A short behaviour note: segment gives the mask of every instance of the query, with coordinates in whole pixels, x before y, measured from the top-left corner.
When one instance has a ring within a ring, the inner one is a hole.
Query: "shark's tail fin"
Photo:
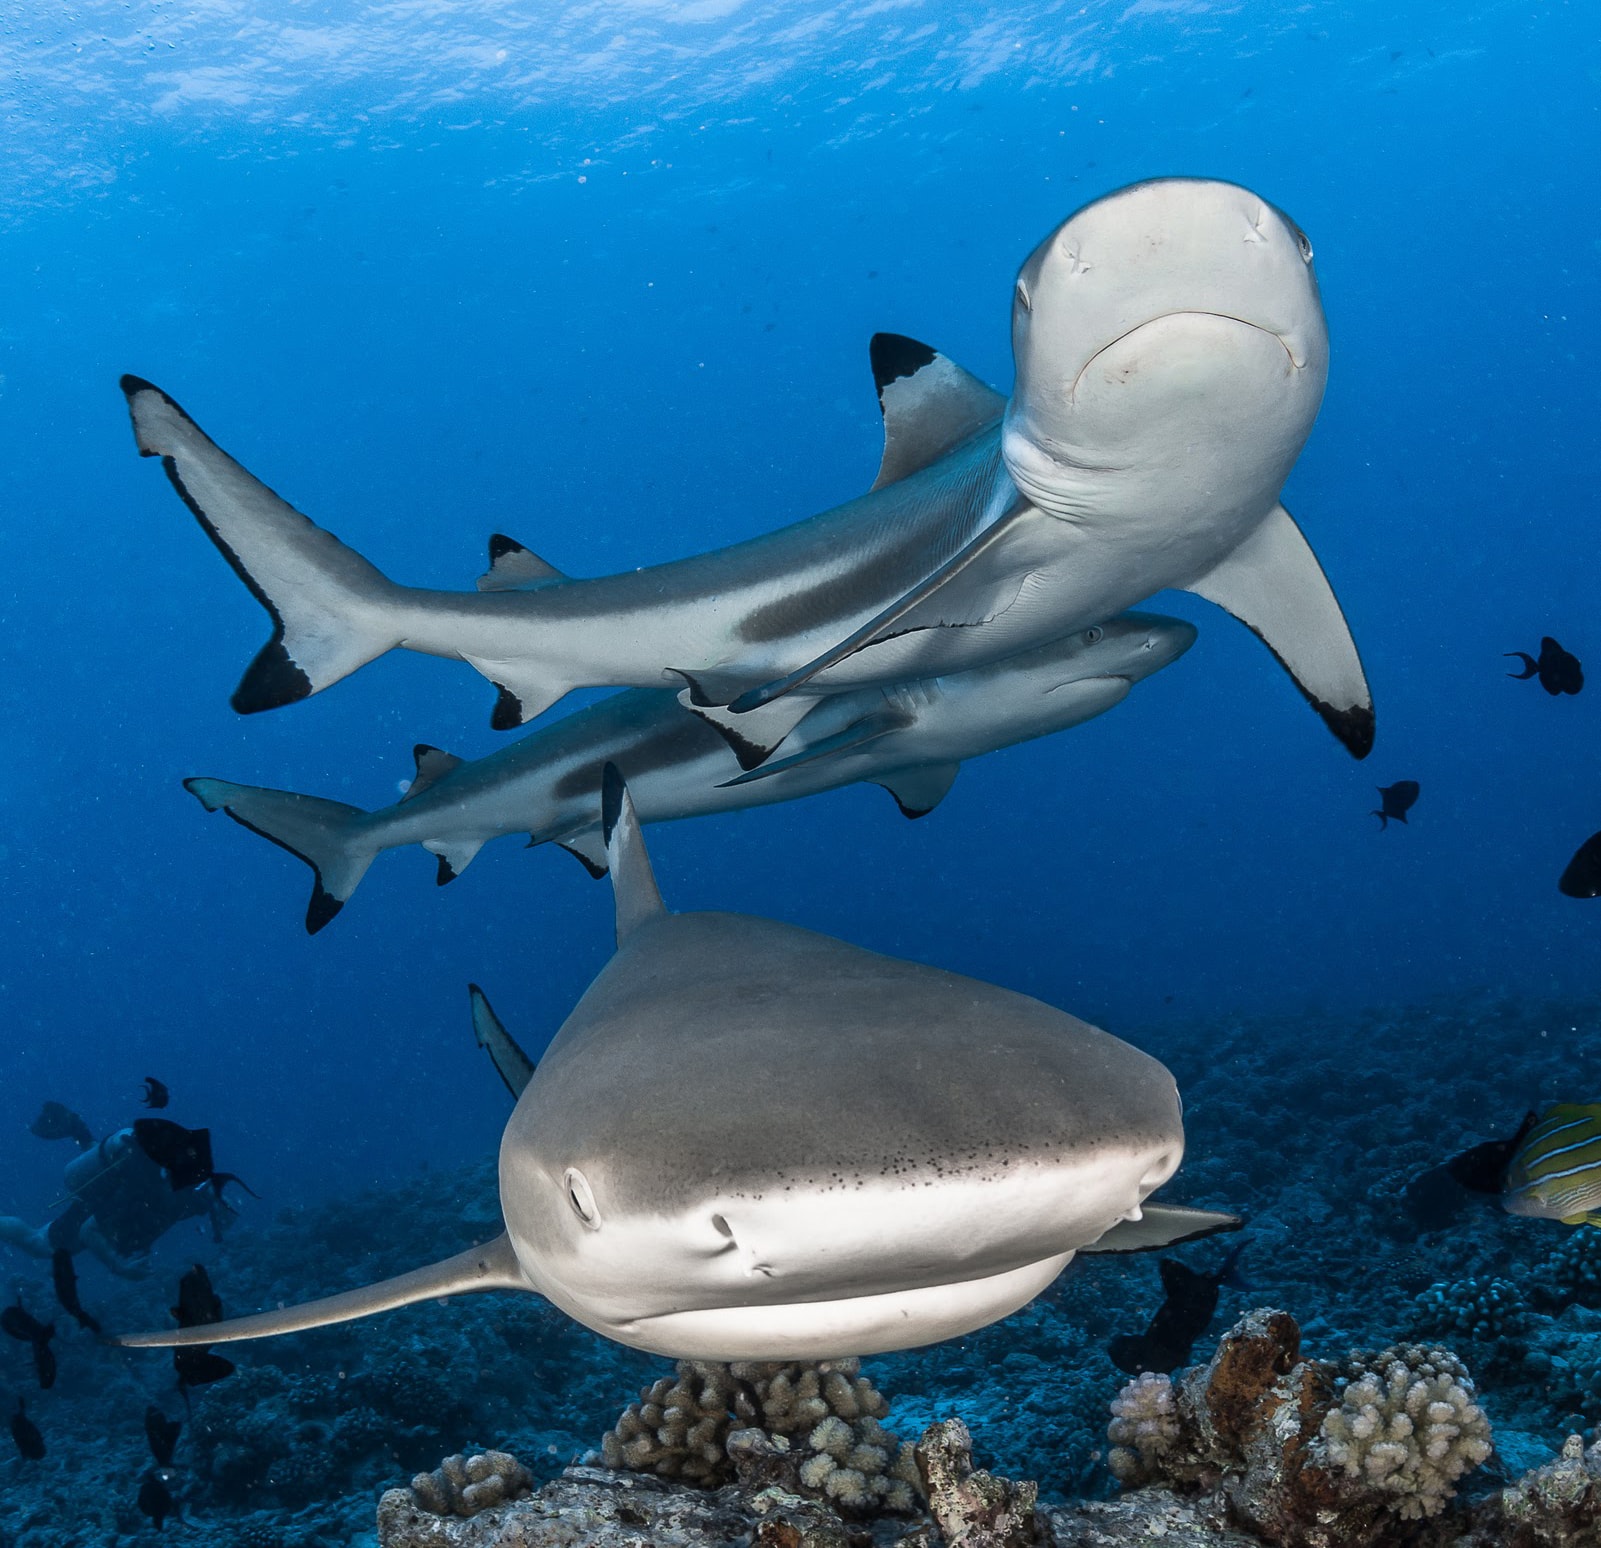
[[[314,935],[335,917],[357,886],[383,845],[374,843],[367,829],[368,812],[344,803],[278,790],[235,784],[214,778],[200,777],[185,779],[184,785],[210,811],[223,810],[238,823],[294,854],[312,868],[316,879],[306,916],[306,930]]]
[[[293,508],[215,445],[172,398],[140,377],[122,377],[140,455],[161,457],[170,481],[224,557],[273,619],[274,633],[247,670],[230,702],[245,715],[295,702],[332,684],[401,642],[386,608],[399,590],[370,563]]]

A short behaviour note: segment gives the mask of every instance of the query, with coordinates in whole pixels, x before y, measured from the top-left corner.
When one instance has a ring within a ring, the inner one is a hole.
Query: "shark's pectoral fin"
[[[591,829],[584,832],[563,835],[555,840],[559,847],[575,857],[581,863],[592,878],[599,879],[607,875],[609,868],[606,846],[599,829]]]
[[[1364,758],[1373,746],[1375,722],[1370,690],[1343,612],[1310,546],[1287,511],[1278,505],[1256,531],[1212,570],[1185,588],[1219,605],[1254,631],[1281,662],[1319,715],[1357,759]]]
[[[998,491],[990,512],[982,519],[974,536],[955,555],[886,609],[823,654],[792,673],[740,695],[728,707],[738,715],[746,715],[789,694],[815,676],[883,636],[924,601],[966,569],[987,550],[1019,519],[1033,507],[1008,484]]]
[[[436,885],[443,886],[459,877],[480,851],[485,840],[463,840],[459,841],[425,840],[421,846],[438,858]]]
[[[802,695],[790,696],[747,713],[735,713],[727,704],[717,704],[693,674],[671,668],[688,685],[678,693],[678,703],[722,734],[743,770],[754,770],[763,764],[816,705],[816,698]]]
[[[479,592],[530,591],[568,580],[568,576],[517,541],[503,534],[495,533],[489,540],[488,548],[490,568],[475,581]]]
[[[1210,1235],[1239,1230],[1243,1224],[1242,1217],[1230,1213],[1163,1204],[1146,1203],[1139,1219],[1119,1221],[1094,1242],[1079,1249],[1080,1253],[1132,1253],[1165,1248]]]
[[[460,757],[430,745],[418,743],[414,747],[413,752],[415,767],[414,777],[401,799],[402,804],[418,796],[464,762]]]
[[[566,683],[554,683],[534,671],[528,661],[523,659],[503,661],[463,654],[462,659],[490,681],[498,690],[498,698],[491,717],[491,728],[497,730],[511,730],[529,722],[549,708],[567,693],[573,685]]]
[[[898,334],[878,333],[870,341],[870,358],[884,425],[884,450],[878,474],[871,488],[877,490],[933,463],[976,432],[996,421],[1005,410],[1006,398],[922,342]]]
[[[613,887],[616,913],[616,937],[619,947],[635,929],[667,913],[653,871],[633,803],[618,767],[609,761],[603,768],[602,793],[602,829]]]
[[[889,733],[907,728],[911,723],[911,717],[903,712],[887,707],[862,717],[839,731],[823,738],[787,757],[765,763],[721,784],[719,788],[737,787],[857,749]],[[772,708],[787,706],[797,701],[787,698]]]
[[[489,1290],[532,1290],[508,1237],[504,1233],[492,1241],[432,1265],[372,1285],[295,1307],[185,1328],[115,1337],[112,1342],[127,1347],[175,1347],[224,1343],[278,1335],[347,1322],[425,1300]]]
[[[960,771],[960,762],[927,765],[900,770],[873,781],[890,793],[904,816],[914,820],[930,813],[947,795]]]
[[[469,987],[472,1019],[476,1043],[487,1051],[496,1070],[514,1098],[520,1098],[534,1074],[535,1064],[524,1052],[498,1018],[480,987],[472,983]]]

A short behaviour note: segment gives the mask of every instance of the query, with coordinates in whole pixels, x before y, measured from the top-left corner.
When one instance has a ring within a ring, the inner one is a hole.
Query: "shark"
[[[480,990],[474,993],[475,1030],[517,1098],[498,1153],[503,1234],[430,1267],[302,1306],[116,1340],[134,1348],[220,1343],[316,1328],[422,1300],[491,1289],[537,1292],[578,1322],[616,1342],[670,1358],[811,1360],[908,1348],[969,1332],[1026,1305],[1080,1252],[1139,1251],[1239,1226],[1238,1216],[1148,1200],[1179,1166],[1185,1148],[1180,1099],[1171,1073],[1147,1053],[1040,1001],[968,977],[893,958],[779,921],[731,913],[672,914],[664,906],[623,777],[610,765],[603,775],[604,832],[615,901],[616,950],[537,1061],[513,1055]]]
[[[1164,178],[1136,184],[1094,201],[1066,219],[1025,261],[1012,292],[1013,391],[1008,398],[927,345],[898,334],[875,335],[870,353],[884,424],[884,452],[871,489],[833,509],[710,553],[609,576],[576,580],[517,544],[471,593],[403,586],[288,504],[219,447],[165,391],[134,375],[122,378],[139,453],[160,459],[176,491],[272,620],[272,633],[231,698],[242,714],[280,707],[322,690],[395,647],[466,661],[499,690],[491,724],[502,730],[526,723],[576,687],[671,687],[748,746],[775,748],[823,693],[945,675],[1093,625],[1170,588],[1193,591],[1240,619],[1264,641],[1338,739],[1360,759],[1374,742],[1373,699],[1335,592],[1280,495],[1318,413],[1327,378],[1328,339],[1309,238],[1285,213],[1245,187],[1206,179]]]
[[[600,809],[601,771],[611,761],[623,771],[642,822],[667,821],[785,801],[864,781],[886,787],[906,817],[922,817],[940,803],[966,759],[1075,726],[1121,703],[1135,683],[1177,660],[1196,639],[1195,626],[1176,618],[1132,612],[1000,662],[938,679],[844,692],[819,699],[783,745],[784,756],[745,772],[723,735],[665,689],[633,689],[561,718],[480,759],[466,761],[426,744],[414,748],[416,775],[401,801],[372,813],[342,802],[206,777],[188,778],[185,787],[211,811],[219,810],[310,864],[315,878],[305,925],[314,934],[335,918],[378,853],[418,843],[437,857],[436,882],[442,886],[458,877],[487,841],[510,834],[528,834],[531,846],[554,841],[577,856],[595,877],[607,870]]]

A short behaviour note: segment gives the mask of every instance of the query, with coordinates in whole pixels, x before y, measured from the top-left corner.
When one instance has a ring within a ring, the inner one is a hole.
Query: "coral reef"
[[[533,1484],[532,1475],[514,1456],[502,1451],[492,1450],[468,1456],[457,1454],[446,1458],[436,1470],[418,1473],[412,1480],[411,1493],[418,1508],[439,1516],[470,1517],[528,1492]]]
[[[782,1483],[793,1491],[829,1500],[845,1512],[913,1511],[920,1483],[911,1449],[881,1425],[890,1404],[860,1372],[859,1360],[812,1363],[678,1361],[675,1378],[662,1377],[645,1389],[603,1438],[599,1459],[608,1467],[651,1473],[704,1487],[718,1487],[736,1478]]]
[[[1129,1382],[1112,1402],[1108,1437],[1114,1444],[1106,1459],[1110,1470],[1119,1481],[1129,1486],[1154,1476],[1159,1463],[1179,1438],[1180,1430],[1171,1378],[1165,1375],[1146,1373]]]
[[[1033,1482],[1015,1482],[972,1468],[972,1436],[963,1420],[954,1418],[928,1428],[914,1450],[931,1512],[945,1544],[952,1548],[1027,1548],[1034,1543],[1050,1543],[1049,1529],[1035,1515],[1039,1487]]]

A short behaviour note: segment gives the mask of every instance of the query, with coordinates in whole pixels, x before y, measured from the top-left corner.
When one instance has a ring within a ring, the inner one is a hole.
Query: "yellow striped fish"
[[[1544,1111],[1509,1162],[1502,1204],[1512,1214],[1558,1220],[1567,1225],[1601,1225],[1601,1104],[1556,1103]]]

